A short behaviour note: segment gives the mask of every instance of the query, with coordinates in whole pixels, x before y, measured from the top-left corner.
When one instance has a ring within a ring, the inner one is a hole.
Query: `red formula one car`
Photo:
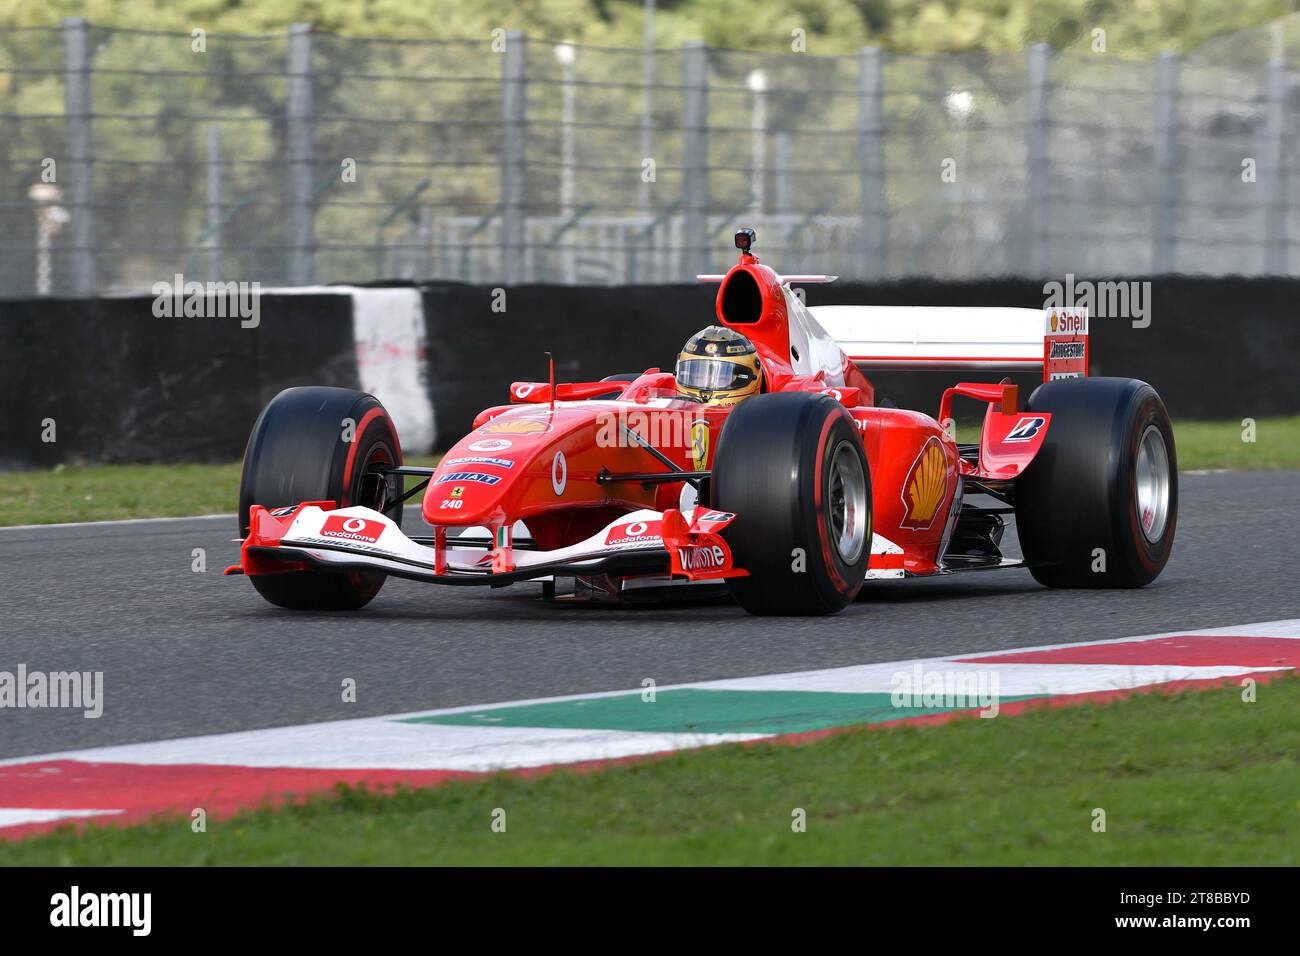
[[[339,388],[291,388],[276,396],[256,421],[247,447],[240,492],[241,562],[227,573],[244,573],[268,602],[295,609],[357,609],[372,600],[389,574],[439,584],[500,586],[541,580],[548,598],[623,599],[704,585],[727,588],[742,607],[755,614],[820,614],[838,611],[855,598],[864,581],[1023,565],[1049,587],[1136,587],[1154,580],[1169,559],[1177,519],[1177,470],[1170,418],[1153,388],[1133,379],[1088,377],[1087,315],[1069,310],[806,307],[790,286],[831,277],[779,276],[750,253],[753,231],[741,229],[739,263],[717,280],[716,326],[678,361],[677,374],[655,370],[585,383],[519,382],[510,387],[511,404],[486,409],[435,469],[406,467],[394,426],[378,399]],[[1024,404],[1010,380],[955,384],[944,393],[937,417],[879,404],[864,369],[1038,369],[1045,379]],[[987,404],[979,441],[963,446],[952,436],[951,405],[956,395]],[[409,537],[401,527],[403,503],[420,492],[429,534]],[[1006,560],[1000,550],[1005,514],[1015,514],[1023,560]],[[731,403],[710,400],[733,370],[751,395]]]

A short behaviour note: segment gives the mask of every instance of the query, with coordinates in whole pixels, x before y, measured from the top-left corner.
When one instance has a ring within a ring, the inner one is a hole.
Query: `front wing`
[[[746,576],[749,572],[734,566],[730,549],[719,532],[736,517],[732,514],[699,508],[685,512],[642,510],[624,515],[584,541],[556,550],[523,550],[512,546],[508,534],[501,533],[490,548],[460,545],[454,536],[437,535],[432,544],[413,540],[389,517],[361,506],[335,510],[332,502],[311,502],[273,511],[254,505],[250,514],[250,534],[242,542],[241,563],[227,569],[226,574],[270,574],[309,570],[378,570],[394,576],[445,584],[498,586],[555,575],[618,575],[663,574],[694,581]]]

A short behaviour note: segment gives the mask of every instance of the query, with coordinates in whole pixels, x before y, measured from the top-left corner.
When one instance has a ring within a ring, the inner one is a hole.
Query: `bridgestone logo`
[[[681,567],[685,571],[719,569],[725,566],[725,554],[720,546],[715,545],[677,549]]]
[[[1073,343],[1061,343],[1055,342],[1051,344],[1050,359],[1080,359],[1084,358],[1086,344],[1081,342]]]

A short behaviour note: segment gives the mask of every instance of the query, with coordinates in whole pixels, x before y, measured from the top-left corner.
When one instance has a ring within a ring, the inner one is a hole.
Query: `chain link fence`
[[[1297,211],[1286,186],[1297,165],[1289,134],[1300,118],[1294,71],[1300,20],[1292,17],[1261,29],[1225,36],[1185,55],[1133,61],[1112,53],[1058,54],[1038,45],[1018,54],[907,56],[870,49],[840,57],[743,53],[694,45],[649,51],[558,44],[504,31],[484,41],[418,41],[342,38],[297,25],[276,37],[184,34],[105,28],[70,19],[59,28],[0,29],[0,295],[138,291],[160,281],[257,281],[269,285],[402,279],[603,284],[680,281],[731,263],[730,233],[738,223],[758,228],[760,254],[786,272],[830,272],[853,278],[1144,273],[1285,274],[1297,271]]]

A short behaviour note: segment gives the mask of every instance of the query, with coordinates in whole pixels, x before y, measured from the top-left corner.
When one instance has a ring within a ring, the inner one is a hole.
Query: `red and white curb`
[[[135,823],[163,814],[188,815],[195,807],[217,817],[275,800],[326,790],[341,782],[378,788],[392,785],[427,786],[452,778],[503,770],[534,771],[561,765],[591,767],[607,762],[729,742],[816,737],[843,728],[799,732],[677,732],[561,726],[492,725],[493,713],[597,701],[642,693],[637,689],[464,707],[63,752],[0,761],[0,838],[25,836],[67,823]],[[899,672],[938,672],[996,677],[999,697],[1034,697],[1033,701],[1001,704],[1001,713],[1017,713],[1029,704],[1109,697],[1155,686],[1196,686],[1256,675],[1264,677],[1300,668],[1300,618],[1204,630],[1189,630],[1095,642],[1064,644],[658,687],[655,693],[697,691],[775,693],[781,695],[881,695],[896,689]],[[885,723],[932,722],[972,713],[967,710],[913,717],[901,709]],[[482,718],[482,723],[438,723],[456,716]]]

